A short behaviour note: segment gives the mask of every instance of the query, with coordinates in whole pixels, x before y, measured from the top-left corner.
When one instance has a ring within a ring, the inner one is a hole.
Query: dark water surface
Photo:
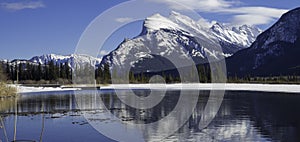
[[[107,124],[114,124],[116,120],[112,120],[102,115],[106,109],[126,125],[132,124],[150,124],[161,120],[171,113],[179,100],[180,91],[167,91],[162,101],[157,105],[151,109],[135,109],[124,104],[120,100],[113,90],[101,90],[95,95],[99,96],[106,106],[101,109],[95,107],[100,102],[94,99],[95,94],[90,91],[40,93],[28,94],[22,94],[18,100],[0,100],[0,113],[2,120],[0,118],[0,141],[6,142],[6,134],[9,141],[12,141],[14,137],[15,118],[17,118],[16,126],[17,130],[17,139],[22,140],[32,140],[48,142],[73,142],[114,141],[100,133],[89,123],[91,121],[113,132],[118,131],[119,127],[113,127]],[[209,96],[209,91],[199,91],[199,96],[192,96],[187,92],[182,95],[191,99],[198,99],[198,104],[191,117],[177,132],[165,139],[165,141],[265,141],[300,141],[300,94],[274,93],[252,92],[228,91],[226,93],[220,109],[211,109],[218,114],[206,129],[201,130],[198,128],[202,113]],[[160,139],[159,135],[163,135],[163,132],[157,132],[159,127],[164,127],[168,132],[169,124],[161,124],[158,126],[147,128],[147,131],[142,134],[143,139],[147,141],[156,141]],[[135,94],[139,96],[147,96],[151,92],[148,90],[135,90]],[[131,137],[139,137],[139,133],[133,131]],[[126,97],[127,90],[119,90],[125,97]],[[94,116],[93,120],[84,119],[87,113],[89,118]],[[155,93],[159,95],[164,92],[156,91]],[[17,102],[17,117],[16,116],[16,106],[15,102]],[[190,104],[185,101],[186,107]],[[134,141],[140,141],[139,138]],[[177,120],[181,118],[173,118]],[[1,124],[3,121],[4,127]]]

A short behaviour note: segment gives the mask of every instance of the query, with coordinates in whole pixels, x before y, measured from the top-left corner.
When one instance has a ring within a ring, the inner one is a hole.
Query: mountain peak
[[[175,11],[171,11],[170,14],[171,15],[183,15],[181,14],[180,13]]]
[[[278,41],[289,43],[295,43],[298,38],[300,30],[300,8],[296,8],[296,9],[290,11],[282,15],[280,19],[271,27],[259,36],[261,40],[255,42],[253,48],[257,48],[266,49],[273,45],[271,43]]]
[[[193,21],[194,23],[194,20],[189,17],[185,15],[175,11],[171,11],[169,15],[169,20],[170,18],[173,22],[174,17],[175,19],[179,19],[191,22]]]
[[[75,62],[75,61],[79,64],[87,63],[91,63],[96,65],[100,63],[101,62],[101,58],[97,58],[86,55],[78,55],[74,54],[68,55],[48,54],[46,54],[39,56],[35,56],[28,60],[30,62],[36,64],[44,64],[49,62],[52,61],[54,62],[54,64],[68,63],[68,64],[71,68]]]
[[[182,30],[182,28],[177,24],[172,21],[166,17],[163,16],[159,14],[155,14],[151,16],[146,18],[144,22],[144,31],[145,29],[148,34],[148,32],[150,33],[163,29],[178,30]]]
[[[256,27],[247,25],[237,26],[231,26],[227,24],[224,24],[216,22],[211,28],[211,30],[215,36],[216,36],[222,41],[224,41],[228,43],[233,43],[243,47],[250,47],[252,43],[256,40],[256,37],[263,31]]]
[[[226,24],[217,23],[214,25],[222,27],[217,34],[216,30],[211,30],[212,23],[200,17],[197,21],[187,16],[174,11],[172,11],[168,17],[163,16],[160,14],[155,14],[146,18],[143,25],[143,30],[141,34],[130,40],[124,41],[114,50],[107,55],[104,56],[100,66],[102,66],[107,63],[112,66],[124,67],[129,66],[133,67],[135,71],[147,70],[151,67],[154,67],[152,69],[157,71],[162,69],[162,65],[156,63],[162,62],[164,69],[169,69],[173,67],[173,65],[169,64],[160,58],[151,54],[159,55],[163,57],[177,57],[181,59],[185,59],[188,57],[192,57],[196,64],[203,63],[207,63],[208,57],[212,57],[215,60],[230,56],[240,49],[248,48],[256,38],[257,34],[252,34],[251,29],[245,27],[240,29],[247,29],[244,35],[239,28],[235,30],[239,32],[232,31],[231,27]],[[216,47],[221,47],[223,51],[219,51]],[[150,63],[155,63],[154,65],[150,65]],[[209,44],[205,43],[209,41]],[[143,66],[147,64],[147,67]]]
[[[283,15],[281,18],[288,16],[295,15],[300,15],[300,7],[296,8],[287,12],[284,14]],[[299,18],[298,19],[299,21]]]
[[[257,37],[256,41],[252,44],[250,48],[243,50],[238,52],[228,60],[229,65],[228,68],[231,75],[237,74],[244,75],[267,76],[271,75],[275,76],[284,75],[292,75],[299,74],[299,63],[297,62],[299,58],[300,48],[300,26],[300,7],[290,11],[281,16],[281,18],[272,26]],[[254,28],[253,26],[249,28]]]
[[[279,26],[277,25],[284,26],[293,26],[293,28],[300,29],[299,25],[300,21],[300,8],[295,8],[297,9],[294,9],[284,14],[283,15],[279,20],[274,26]]]
[[[218,22],[216,22],[216,23],[212,25],[211,29],[218,31],[218,30],[222,29],[222,30],[227,28],[227,29],[229,28],[225,26],[225,25]]]

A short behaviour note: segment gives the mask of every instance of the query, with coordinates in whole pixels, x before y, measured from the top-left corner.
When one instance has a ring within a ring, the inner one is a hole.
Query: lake
[[[89,90],[81,91],[52,92],[44,93],[32,93],[22,94],[18,100],[11,99],[5,100],[0,100],[0,110],[1,118],[0,139],[4,142],[8,139],[11,142],[14,138],[14,126],[16,126],[16,140],[31,140],[49,142],[59,141],[66,142],[66,141],[79,142],[87,141],[91,142],[96,141],[105,142],[115,141],[103,135],[109,133],[117,137],[123,137],[129,141],[157,141],[172,131],[173,127],[179,127],[180,128],[163,140],[166,141],[258,141],[300,141],[300,94],[290,93],[274,93],[239,91],[226,91],[220,109],[211,108],[211,113],[216,113],[215,117],[209,125],[203,129],[199,129],[199,122],[202,115],[211,115],[202,113],[208,101],[210,92],[208,91],[189,91],[183,92],[179,90],[170,90],[165,92],[157,90],[151,93],[159,95],[165,94],[162,99],[155,107],[147,109],[136,109],[123,103],[121,99],[116,95],[116,92],[123,94],[122,96],[126,98],[128,90],[99,90],[95,91]],[[188,98],[181,107],[178,117],[174,118],[170,118],[172,123],[157,123],[154,125],[155,122],[167,122],[162,120],[172,113],[181,97]],[[189,101],[196,101],[197,104],[188,120],[181,126],[179,122],[183,120],[183,117],[191,107]],[[150,94],[151,90],[134,90],[135,94],[140,97],[144,97]],[[137,129],[130,124],[137,124],[142,129]],[[122,126],[127,133],[122,133]],[[200,95],[192,95],[196,93]]]

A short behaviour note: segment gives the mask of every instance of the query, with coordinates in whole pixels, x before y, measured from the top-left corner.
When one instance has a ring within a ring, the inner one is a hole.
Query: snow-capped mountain
[[[12,66],[13,65],[18,64],[23,64],[30,63],[36,65],[40,64],[43,65],[48,63],[53,60],[54,64],[58,64],[58,65],[62,63],[63,64],[67,63],[70,66],[68,67],[74,68],[75,66],[79,67],[83,65],[88,63],[89,64],[95,66],[101,63],[101,58],[97,58],[86,55],[78,55],[74,54],[68,55],[47,54],[44,54],[44,55],[32,57],[31,59],[27,60],[16,60],[18,59],[11,61]]]
[[[47,63],[53,60],[54,64],[67,63],[68,63],[69,66],[73,68],[76,64],[77,65],[79,66],[84,64],[87,63],[91,65],[95,66],[101,63],[101,58],[97,58],[86,55],[79,55],[73,54],[66,56],[54,54],[47,54],[40,56],[36,56],[30,59],[29,61],[33,63],[38,63],[42,64]]]
[[[96,65],[97,65],[101,62],[101,58],[97,58],[86,55],[79,55],[73,54],[66,56],[54,54],[47,54],[40,56],[36,56],[28,60],[34,63],[38,63],[42,64],[47,63],[51,61],[54,61],[55,64],[65,63],[67,62],[71,68],[72,66],[73,68],[73,63],[79,63],[77,64],[84,63],[88,63],[95,66]]]
[[[298,8],[288,12],[281,17],[273,26],[257,37],[257,40],[253,43],[251,47],[241,51],[237,52],[236,54],[229,58],[227,62],[230,75],[253,75],[257,76],[282,75],[294,75],[300,73],[300,65],[299,61],[300,45],[300,8]]]
[[[54,62],[59,64],[61,63],[70,62],[71,56],[73,55],[67,56],[60,55],[54,54],[43,54],[45,55],[37,56],[32,57],[29,61],[34,62],[32,63],[37,63],[44,64],[50,62],[50,61],[54,61]]]
[[[155,14],[145,19],[142,31],[140,35],[132,39],[124,40],[114,51],[103,57],[101,65],[108,63],[113,66],[117,66],[121,68],[129,68],[125,66],[131,66],[135,68],[135,71],[159,71],[163,68],[166,69],[170,69],[174,68],[174,63],[173,65],[168,62],[167,63],[165,58],[170,61],[174,59],[183,61],[191,57],[196,64],[205,63],[210,59],[210,61],[217,60],[230,56],[239,50],[249,47],[261,32],[261,30],[257,28],[245,25],[238,27],[229,26],[225,24],[215,23],[212,25],[202,19],[198,22],[186,16],[176,12],[171,12],[168,18],[159,14]],[[183,67],[186,64],[181,63]]]
[[[256,40],[257,36],[262,33],[262,29],[261,31],[259,28],[252,26],[244,25],[237,27],[235,27],[229,26],[225,24],[215,23],[210,29],[213,34],[218,38],[223,49],[223,52],[233,54],[238,51],[242,49],[250,47],[252,43]]]

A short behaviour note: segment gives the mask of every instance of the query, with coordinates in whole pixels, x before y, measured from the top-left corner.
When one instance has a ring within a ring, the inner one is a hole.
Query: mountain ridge
[[[234,75],[241,76],[249,75],[252,76],[266,76],[271,75],[275,76],[286,75],[300,74],[300,68],[295,68],[300,65],[296,60],[299,58],[297,53],[300,53],[300,17],[300,8],[296,8],[282,15],[280,19],[273,25],[268,29],[257,37],[256,41],[248,48],[240,51],[231,57],[227,59],[229,75],[234,76]]]
[[[73,69],[77,67],[81,67],[86,64],[92,64],[90,65],[95,66],[99,65],[102,59],[103,58],[97,58],[87,55],[78,55],[72,54],[68,55],[50,54],[42,54],[44,55],[36,56],[35,56],[29,59],[15,59],[11,61],[5,60],[1,60],[4,62],[9,62],[10,65],[23,64],[27,64],[27,63],[35,65],[39,65],[40,64],[42,65],[47,64],[52,61],[56,65],[65,64],[67,63],[69,67],[70,67]]]
[[[189,17],[173,11],[170,13],[169,17],[165,17],[159,14],[155,14],[145,19],[142,30],[140,35],[132,39],[129,39],[121,43],[118,47],[103,58],[100,65],[102,66],[107,63],[111,66],[113,65],[122,67],[126,64],[135,68],[134,64],[138,62],[142,65],[142,61],[151,60],[155,60],[151,54],[156,54],[165,57],[177,56],[181,59],[186,60],[185,56],[191,56],[195,63],[196,64],[208,63],[208,58],[212,58],[214,60],[219,60],[220,58],[229,57],[237,51],[248,47],[254,40],[261,31],[260,29],[244,25],[245,26],[235,27],[225,26],[225,24],[217,30],[217,29],[198,23]],[[167,70],[174,66],[166,64],[162,64],[165,68]],[[162,69],[153,67],[154,72]],[[223,48],[223,52],[218,49],[218,47]],[[161,61],[161,59],[157,59],[157,63]],[[141,67],[139,71],[143,70]]]

